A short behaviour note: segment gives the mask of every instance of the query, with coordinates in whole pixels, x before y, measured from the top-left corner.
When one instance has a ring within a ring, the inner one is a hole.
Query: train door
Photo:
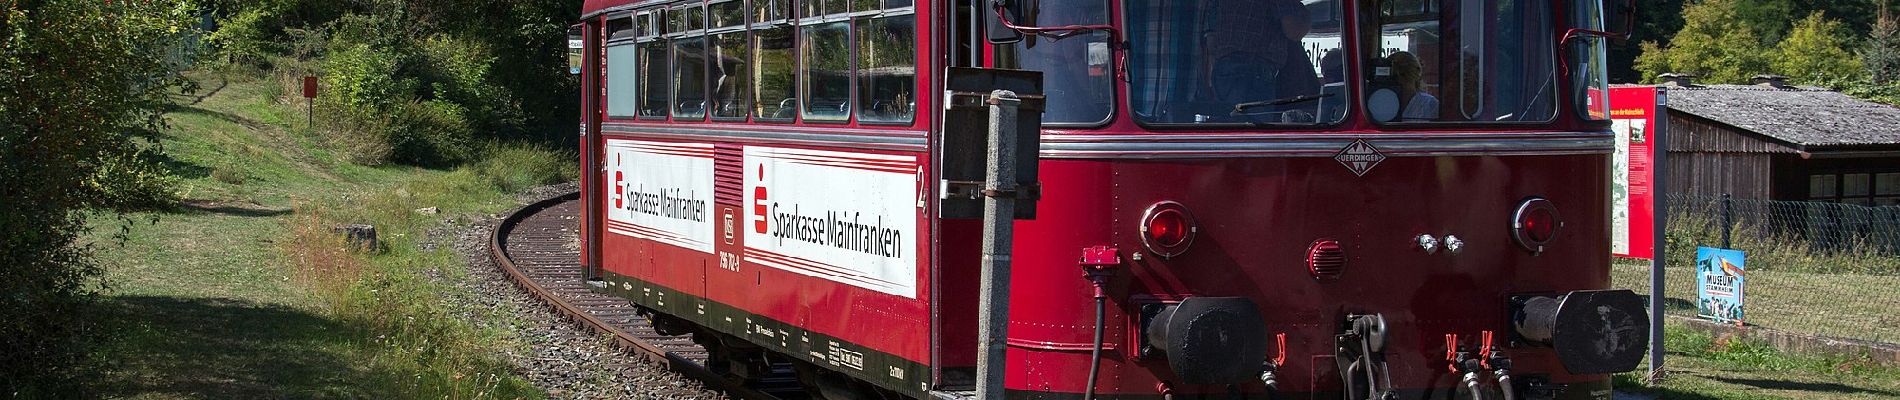
[[[602,141],[600,133],[600,98],[602,90],[600,84],[600,30],[597,21],[589,21],[571,26],[569,32],[569,73],[578,75],[581,80],[581,119],[579,123],[579,151],[581,160],[582,220],[582,247],[581,264],[585,278],[594,279],[600,276],[601,261],[600,252],[604,198],[604,194],[600,161],[602,157]]]

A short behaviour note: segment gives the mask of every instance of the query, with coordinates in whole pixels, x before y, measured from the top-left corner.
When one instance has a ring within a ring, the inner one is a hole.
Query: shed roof
[[[1686,113],[1757,134],[1806,150],[1893,145],[1900,144],[1900,108],[1856,99],[1841,93],[1812,87],[1783,88],[1749,85],[1709,85],[1683,87],[1673,86],[1668,89],[1668,106],[1672,111]]]

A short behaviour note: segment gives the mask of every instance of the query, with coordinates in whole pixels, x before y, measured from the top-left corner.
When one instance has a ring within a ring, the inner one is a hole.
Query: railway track
[[[710,388],[740,399],[800,400],[809,398],[790,365],[775,365],[768,376],[747,380],[710,368],[713,355],[687,335],[670,336],[659,333],[637,305],[623,298],[596,293],[585,280],[579,265],[578,218],[581,204],[575,192],[532,203],[514,211],[497,225],[488,243],[488,254],[513,282],[571,321],[595,332],[611,335],[617,345],[648,361],[703,382]]]

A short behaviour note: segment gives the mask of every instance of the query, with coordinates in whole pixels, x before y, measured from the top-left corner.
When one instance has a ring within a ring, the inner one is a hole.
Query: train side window
[[[859,122],[886,123],[909,123],[913,120],[916,92],[916,41],[914,16],[902,15],[860,20],[858,24],[856,62],[858,116]]]
[[[877,7],[863,8],[853,8],[867,1],[863,0],[803,0],[803,13],[800,17],[808,18],[832,15],[842,15],[851,13],[855,11],[860,11],[875,10]]]
[[[717,119],[742,120],[748,115],[748,98],[745,93],[751,86],[747,81],[750,76],[744,1],[729,1],[709,5],[711,39],[708,54],[708,78],[712,87],[712,118]]]
[[[1018,43],[994,46],[998,67],[1042,71],[1044,75],[1044,91],[1049,98],[1059,100],[1046,103],[1042,119],[1047,124],[1069,126],[1092,126],[1106,123],[1114,112],[1115,98],[1109,34],[1100,31],[1054,41],[1047,37],[1028,36]],[[1104,24],[1109,22],[1109,3],[1097,0],[1044,0],[1032,24],[1046,26]]]
[[[661,13],[643,13],[635,20],[642,35],[638,42],[637,67],[641,86],[638,116],[649,118],[664,118],[670,106],[670,60],[667,41],[662,36],[665,19]]]
[[[672,117],[676,120],[701,120],[707,115],[707,71],[708,59],[707,38],[703,29],[705,25],[703,7],[693,6],[677,10],[671,15],[676,19],[675,26],[686,30],[673,33],[671,37],[674,73],[672,79],[674,91]]]
[[[783,1],[772,1],[781,7],[780,13],[770,15],[780,18],[755,24],[752,29],[750,56],[753,74],[751,81],[754,97],[753,116],[756,121],[769,121],[788,122],[794,119],[799,109],[796,94],[795,47],[794,32],[782,11]],[[754,1],[755,6],[764,1]]]
[[[634,42],[638,32],[634,29],[633,18],[629,16],[611,18],[607,23],[606,72],[606,105],[608,116],[612,118],[632,118],[636,115],[637,81],[638,83],[636,65],[637,47]]]
[[[913,0],[851,0],[851,6],[853,11],[861,11],[876,10],[880,9],[889,10],[910,7],[913,5]]]
[[[803,102],[801,116],[806,121],[829,121],[840,122],[849,120],[851,112],[851,78],[852,70],[850,54],[850,24],[847,20],[802,25],[798,45],[803,61],[801,68]]]

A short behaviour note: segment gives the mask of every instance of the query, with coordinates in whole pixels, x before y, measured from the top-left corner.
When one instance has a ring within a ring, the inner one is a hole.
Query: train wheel
[[[839,373],[828,371],[808,363],[798,362],[795,367],[799,380],[814,397],[819,400],[880,400],[901,398],[887,392]]]
[[[709,358],[707,367],[712,370],[721,372],[730,377],[750,382],[770,377],[772,373],[772,363],[768,357],[769,353],[755,344],[726,335],[708,332],[694,333],[694,341],[707,349]]]

